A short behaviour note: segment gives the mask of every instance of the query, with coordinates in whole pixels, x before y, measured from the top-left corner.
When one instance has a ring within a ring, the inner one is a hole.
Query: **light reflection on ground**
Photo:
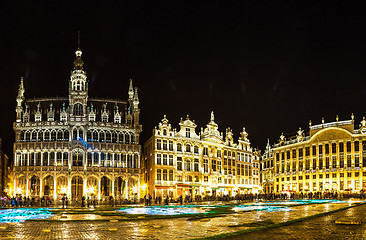
[[[206,211],[201,209],[197,207],[183,206],[175,207],[177,206],[161,206],[157,207],[144,207],[126,208],[122,208],[117,211],[123,212],[129,214],[138,214],[157,215],[175,215],[190,214],[194,214],[205,213]]]
[[[291,211],[292,209],[286,206],[264,206],[246,205],[240,205],[235,207],[234,206],[233,210],[238,212],[239,211],[264,211],[268,212],[285,211]]]
[[[16,209],[10,209],[0,210],[0,222],[18,222],[33,219],[44,219],[48,218],[52,216],[51,212],[48,209],[44,208],[20,208]]]

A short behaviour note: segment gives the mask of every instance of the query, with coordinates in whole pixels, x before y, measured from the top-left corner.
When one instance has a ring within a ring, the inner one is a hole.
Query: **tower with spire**
[[[86,109],[88,97],[88,85],[86,73],[83,67],[84,63],[81,57],[82,56],[82,52],[80,48],[80,33],[78,36],[78,47],[75,53],[76,57],[74,61],[74,67],[71,73],[69,84],[69,103],[71,110],[71,116],[70,120],[74,120],[74,117],[85,117],[86,115]],[[78,118],[76,119],[82,119]]]
[[[23,78],[22,76],[18,91],[18,95],[16,101],[17,101],[16,112],[16,122],[21,122],[23,109],[22,105],[24,101],[25,98],[24,97],[25,90],[24,87]]]
[[[140,199],[140,185],[142,176],[141,159],[141,146],[138,141],[142,127],[139,123],[139,101],[137,87],[133,87],[131,79],[128,94],[124,100],[88,97],[88,83],[83,61],[79,34],[73,67],[68,81],[69,85],[68,97],[48,97],[29,99],[24,98],[25,89],[22,77],[16,99],[16,117],[13,127],[15,133],[14,152],[13,185],[14,189],[22,189],[24,196],[29,197],[35,197],[50,196],[57,201],[66,194],[71,201],[90,196],[89,189],[94,189],[93,193],[96,198],[132,199],[135,195],[133,189],[137,189],[137,198]]]

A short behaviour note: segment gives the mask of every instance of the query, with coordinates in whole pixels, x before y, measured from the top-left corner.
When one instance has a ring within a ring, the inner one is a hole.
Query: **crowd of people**
[[[168,196],[159,196],[153,197],[149,194],[146,194],[142,199],[133,198],[135,199],[115,199],[111,196],[107,198],[103,198],[99,200],[94,196],[88,197],[83,197],[80,199],[74,199],[71,204],[74,206],[88,207],[100,205],[108,205],[112,206],[117,205],[123,205],[143,203],[147,206],[154,205],[169,205],[170,203],[179,204],[187,204],[212,201],[247,201],[270,200],[310,199],[339,199],[356,198],[365,199],[365,193],[362,191],[358,193],[342,192],[344,193],[330,192],[302,192],[298,193],[292,192],[277,193],[241,194],[234,196],[225,195],[221,196],[202,196],[198,195],[194,196],[190,195],[183,196],[181,195],[175,198]],[[40,198],[30,197],[25,197],[19,194],[15,196],[11,197],[5,194],[0,196],[0,207],[45,207],[57,205],[62,205],[62,207],[68,207],[71,203],[66,194],[62,196],[60,200],[55,202],[51,196],[44,196]]]

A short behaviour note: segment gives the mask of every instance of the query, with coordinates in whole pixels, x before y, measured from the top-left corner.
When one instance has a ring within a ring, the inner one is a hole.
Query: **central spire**
[[[80,31],[78,31],[78,47],[75,53],[76,55],[76,59],[74,61],[74,70],[83,70],[83,65],[84,63],[82,59],[81,58],[82,52],[80,48]]]

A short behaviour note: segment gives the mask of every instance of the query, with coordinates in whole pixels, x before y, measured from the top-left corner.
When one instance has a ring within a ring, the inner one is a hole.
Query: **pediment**
[[[352,133],[344,129],[340,128],[327,128],[329,129],[325,129],[318,132],[311,137],[310,142],[319,142],[336,140],[343,139],[351,139],[352,137]]]

